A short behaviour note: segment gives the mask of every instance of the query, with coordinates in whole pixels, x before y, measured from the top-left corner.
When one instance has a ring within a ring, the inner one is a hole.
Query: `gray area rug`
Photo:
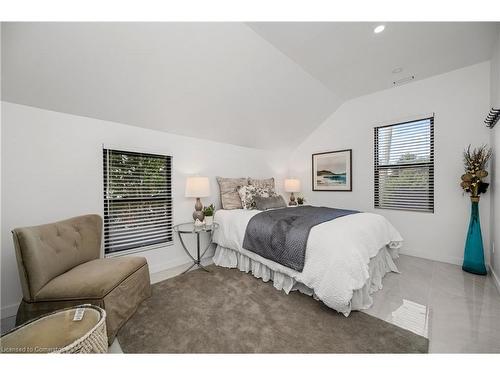
[[[133,317],[123,326],[117,337],[124,353],[428,353],[428,339],[361,312],[354,312],[347,318],[310,297],[294,291],[288,295],[275,289],[272,285],[238,270],[212,266],[208,267],[212,272],[196,270],[153,285],[152,297],[142,303]]]

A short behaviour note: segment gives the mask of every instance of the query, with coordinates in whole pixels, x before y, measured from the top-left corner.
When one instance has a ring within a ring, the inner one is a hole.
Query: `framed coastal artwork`
[[[317,153],[312,155],[312,183],[313,191],[352,191],[352,149],[345,150]]]

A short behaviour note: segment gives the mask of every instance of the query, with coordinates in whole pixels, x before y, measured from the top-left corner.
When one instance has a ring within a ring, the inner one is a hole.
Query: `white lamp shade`
[[[296,179],[285,179],[284,183],[284,187],[286,192],[294,193],[302,191],[301,190],[301,185],[300,180]]]
[[[188,177],[186,181],[185,196],[188,197],[199,198],[206,197],[210,196],[210,185],[208,177],[202,177],[196,176],[194,177]]]

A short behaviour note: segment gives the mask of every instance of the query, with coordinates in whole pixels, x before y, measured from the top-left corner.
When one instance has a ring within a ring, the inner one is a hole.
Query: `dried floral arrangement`
[[[489,183],[484,182],[481,180],[488,176],[488,172],[486,170],[487,165],[492,155],[492,150],[484,145],[471,150],[471,145],[469,145],[463,154],[465,171],[466,173],[461,176],[461,183],[460,185],[465,192],[469,193],[472,198],[478,199],[480,194],[486,193]]]

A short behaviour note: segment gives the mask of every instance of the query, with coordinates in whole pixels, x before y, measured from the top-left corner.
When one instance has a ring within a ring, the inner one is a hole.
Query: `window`
[[[374,138],[375,158],[374,162],[375,182],[375,208],[407,210],[426,212],[434,212],[434,117],[424,119],[374,128]]]
[[[105,254],[109,255],[121,252],[131,252],[138,251],[161,245],[171,244],[173,240],[172,223],[171,156],[157,155],[108,149],[103,149],[104,175],[104,244]]]

